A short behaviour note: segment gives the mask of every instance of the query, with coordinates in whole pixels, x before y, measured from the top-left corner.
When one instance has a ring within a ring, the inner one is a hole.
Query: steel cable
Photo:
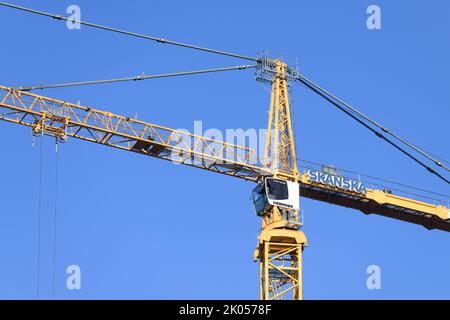
[[[439,161],[436,156],[434,159],[431,154],[422,149],[410,142],[394,133],[359,111],[358,110],[334,95],[309,79],[302,75],[299,75],[297,80],[303,83],[307,82],[309,84],[316,89],[322,93],[333,99],[345,107],[353,113],[369,122],[380,129],[384,132],[390,135],[414,150],[434,163],[438,166],[450,172],[450,169],[441,162],[448,162],[446,161]]]
[[[370,126],[359,118],[353,113],[340,105],[330,97],[323,92],[307,81],[299,77],[297,80],[311,90],[332,104],[352,118],[366,128],[372,132],[378,137],[383,140],[384,140],[405,155],[425,168],[429,172],[435,175],[448,184],[450,184],[450,181],[433,169],[421,161],[404,149],[394,142],[389,139],[381,133]]]
[[[203,74],[236,70],[243,70],[257,67],[257,65],[242,65],[240,66],[229,67],[223,68],[209,69],[193,71],[173,73],[153,75],[149,75],[147,76],[143,74],[139,76],[122,78],[111,79],[69,83],[48,85],[33,86],[31,87],[23,86],[15,89],[22,91],[28,91],[69,87],[89,85],[104,84],[132,81],[139,81],[151,79],[163,78],[183,76],[192,75]]]
[[[3,2],[0,2],[0,5],[14,9],[52,18],[58,20],[62,20],[87,26],[130,36],[140,38],[157,42],[163,44],[167,44],[211,53],[252,61],[259,61],[259,59],[247,56],[224,51],[212,49],[204,47],[173,41],[158,37],[150,36],[142,34],[127,31],[119,29],[88,22],[65,17],[61,15],[53,14],[19,6]]]

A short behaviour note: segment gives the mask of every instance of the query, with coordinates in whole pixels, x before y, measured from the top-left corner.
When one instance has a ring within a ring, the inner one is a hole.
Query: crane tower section
[[[254,260],[259,262],[260,298],[264,300],[285,299],[302,300],[302,252],[307,243],[304,233],[299,230],[301,226],[299,219],[299,172],[297,166],[292,121],[292,111],[289,96],[289,81],[295,78],[295,73],[284,62],[277,60],[262,59],[257,72],[257,80],[272,83],[272,89],[266,140],[265,154],[262,163],[265,172],[270,172],[270,176],[262,176],[258,185],[253,192],[253,198],[257,215],[262,218],[262,228],[258,238],[258,245],[255,251]]]

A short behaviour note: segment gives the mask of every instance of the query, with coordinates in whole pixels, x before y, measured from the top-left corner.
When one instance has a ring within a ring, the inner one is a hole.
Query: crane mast
[[[259,262],[260,300],[266,300],[290,298],[296,300],[302,299],[302,252],[307,243],[304,233],[298,230],[301,226],[298,210],[276,205],[268,205],[261,214],[262,222],[262,228],[258,238],[258,244],[254,254],[254,260]],[[287,65],[279,60],[266,60],[263,64],[266,80],[272,80],[272,88],[266,140],[265,154],[262,165],[278,181],[284,181],[297,184],[299,175],[296,159],[296,154],[291,115],[291,107],[289,99],[289,88],[287,70]],[[269,72],[269,79],[266,77]]]

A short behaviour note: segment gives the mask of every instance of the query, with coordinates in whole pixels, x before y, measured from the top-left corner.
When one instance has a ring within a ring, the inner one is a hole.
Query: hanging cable
[[[55,189],[54,212],[54,219],[53,242],[53,262],[52,285],[52,298],[54,301],[55,297],[55,292],[56,272],[56,264],[57,242],[57,226],[58,204],[58,190],[59,192],[58,182],[59,178],[58,173],[59,166],[58,157],[58,137],[56,137],[55,148]]]
[[[330,97],[307,81],[300,77],[297,80],[316,93],[335,106],[348,115],[363,126],[375,134],[379,138],[384,140],[405,155],[422,166],[426,169],[431,173],[435,175],[444,181],[448,184],[450,184],[450,181],[443,176],[439,173],[424,163],[395,143],[389,139],[381,133],[368,125],[359,118],[357,116],[340,105]]]
[[[446,164],[450,165],[450,161],[448,161],[444,159],[439,156],[428,151],[423,148],[419,148],[423,151],[424,152],[438,160],[442,163],[446,163]],[[419,147],[417,145],[416,145],[415,145],[418,149]]]
[[[410,142],[394,133],[378,123],[358,110],[334,95],[309,79],[302,75],[299,75],[297,80],[303,83],[307,83],[318,91],[326,95],[339,103],[358,116],[364,119],[384,132],[390,135],[422,155],[434,163],[438,166],[450,172],[450,169],[435,157],[433,158],[431,154],[418,147]]]
[[[255,58],[233,53],[198,46],[179,42],[173,41],[158,37],[150,36],[118,29],[78,20],[72,18],[68,18],[61,15],[53,14],[48,13],[27,8],[3,2],[0,2],[0,5],[3,6],[43,16],[49,17],[54,19],[67,21],[73,23],[113,32],[130,36],[140,38],[157,42],[163,44],[167,44],[202,51],[211,53],[216,54],[252,61],[260,61]]]
[[[61,84],[47,85],[43,85],[31,87],[20,87],[16,90],[24,91],[28,91],[69,87],[89,85],[104,84],[132,81],[140,81],[144,80],[162,78],[183,76],[192,75],[220,72],[236,70],[243,70],[257,67],[257,65],[242,65],[240,66],[229,67],[223,68],[209,69],[193,71],[173,73],[153,75],[149,75],[147,76],[143,74],[139,76],[123,78],[101,80],[82,82],[67,83]]]
[[[39,187],[38,198],[39,196],[38,203],[38,215],[37,246],[37,294],[36,296],[38,301],[40,298],[40,271],[41,249],[41,227],[42,205],[42,181],[43,173],[42,175],[43,169],[43,135],[40,139],[39,162]]]

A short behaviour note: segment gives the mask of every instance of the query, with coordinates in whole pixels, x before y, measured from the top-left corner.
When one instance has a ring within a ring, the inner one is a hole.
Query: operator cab
[[[253,191],[252,196],[255,209],[257,215],[262,216],[263,212],[267,210],[271,206],[277,206],[292,211],[299,211],[300,204],[299,203],[299,184],[294,182],[267,177],[261,182],[257,186]]]

